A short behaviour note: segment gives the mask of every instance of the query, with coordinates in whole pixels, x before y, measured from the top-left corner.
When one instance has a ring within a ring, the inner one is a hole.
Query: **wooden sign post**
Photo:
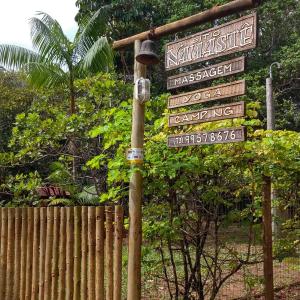
[[[135,168],[130,180],[129,191],[129,229],[128,262],[128,287],[127,300],[141,300],[141,255],[142,233],[141,225],[142,219],[141,205],[142,197],[142,175],[140,169],[143,165],[139,164]],[[153,39],[158,39],[169,34],[176,33],[189,28],[226,16],[256,7],[260,2],[260,0],[234,0],[224,5],[216,7],[181,20],[155,28],[151,30],[117,41],[113,42],[113,49],[118,50],[135,43],[135,54],[139,53],[140,41],[148,39],[150,35]],[[138,103],[137,99],[133,99],[133,111],[131,147],[143,149],[144,131],[144,105]],[[140,77],[145,77],[146,73],[146,67],[140,64],[135,61],[135,72],[134,76],[135,80]],[[246,36],[244,42],[247,42],[248,34]],[[209,137],[213,138],[212,133]]]

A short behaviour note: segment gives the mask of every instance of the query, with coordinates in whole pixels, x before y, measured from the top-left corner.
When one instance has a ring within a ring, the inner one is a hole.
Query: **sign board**
[[[233,21],[210,29],[187,37],[167,44],[166,46],[165,65],[166,70],[169,70],[199,62],[206,61],[211,59],[238,52],[255,48],[257,41],[257,15],[256,13],[237,19]]]
[[[188,133],[177,135],[173,135],[168,137],[168,143],[167,141],[169,147],[181,147],[198,145],[211,144],[231,143],[236,142],[241,142],[246,140],[246,132],[245,127],[241,127],[220,129],[211,131],[207,131],[192,133]]]
[[[228,104],[209,108],[181,113],[169,115],[168,121],[169,127],[177,126],[181,125],[196,124],[214,121],[220,120],[231,119],[245,116],[245,102],[238,102],[236,103]]]
[[[167,82],[167,89],[173,89],[197,83],[206,81],[211,80],[225,76],[232,75],[244,71],[245,67],[245,57],[244,56],[237,58],[207,67],[205,68],[199,69],[185,73],[179,74],[174,76],[168,77]]]
[[[201,103],[233,97],[240,96],[245,94],[246,88],[245,80],[241,80],[237,81],[224,84],[220,85],[198,90],[190,92],[172,96],[169,97],[168,102],[168,108],[170,109],[180,107]]]
[[[129,162],[133,164],[143,163],[144,157],[144,153],[142,148],[131,148],[127,150],[126,157]]]

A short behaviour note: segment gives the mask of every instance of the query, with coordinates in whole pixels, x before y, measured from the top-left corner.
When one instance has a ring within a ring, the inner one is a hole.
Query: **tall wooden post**
[[[143,180],[141,171],[142,165],[140,164],[133,164],[134,171],[131,176],[129,190],[129,234],[128,257],[128,289],[127,300],[139,300],[141,297],[141,255],[142,233],[142,213],[141,209],[142,195],[142,186]],[[144,123],[145,107],[135,97],[133,100],[132,123],[131,148],[143,148],[144,140]],[[146,66],[139,63],[135,59],[134,66],[134,82],[141,77],[146,77]],[[134,48],[135,58],[139,51],[141,44],[141,40],[136,40],[134,44]]]
[[[273,267],[272,244],[272,225],[271,202],[271,180],[269,176],[264,176],[263,181],[263,241],[264,263],[264,270],[265,292],[265,300],[274,300],[274,295],[273,272]]]
[[[270,75],[270,77],[266,79],[266,99],[267,119],[267,130],[275,130],[275,111],[273,97],[273,91],[272,78]],[[278,212],[277,207],[272,206],[272,216],[273,214],[272,223],[272,231],[275,237],[278,236],[279,230],[278,225],[276,221],[276,217],[278,216]],[[273,202],[272,200],[276,198],[276,193],[274,189],[272,187],[271,194],[271,202]]]

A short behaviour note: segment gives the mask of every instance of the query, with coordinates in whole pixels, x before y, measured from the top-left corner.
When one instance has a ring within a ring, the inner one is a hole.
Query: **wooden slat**
[[[8,231],[7,252],[7,256],[6,261],[7,267],[6,265],[7,270],[6,275],[6,283],[5,290],[6,288],[5,298],[6,300],[10,300],[12,299],[13,291],[13,281],[14,261],[14,223],[15,219],[14,212],[14,208],[9,208],[8,211]]]
[[[90,300],[95,299],[95,224],[95,208],[93,207],[88,207],[88,299]]]
[[[33,223],[34,228],[33,231],[33,251],[32,256],[33,260],[32,265],[32,278],[31,295],[31,299],[34,300],[38,299],[39,283],[39,279],[38,275],[39,269],[39,235],[40,221],[40,217],[39,213],[40,209],[38,208],[34,208],[33,215],[34,220]]]
[[[26,286],[25,299],[29,299],[31,298],[31,294],[32,272],[32,268],[33,248],[33,231],[34,223],[33,208],[27,208],[27,223],[28,221],[27,228],[27,239],[26,243],[27,248],[26,259]]]
[[[59,239],[60,219],[60,210],[62,210],[58,207],[54,207],[54,215],[53,232],[53,236],[52,257],[52,261],[51,272],[52,276],[51,287],[51,300],[57,300],[58,294],[58,263],[59,257],[58,259],[59,251]]]
[[[39,245],[40,243],[39,259],[39,295],[38,300],[43,300],[44,298],[45,278],[45,261],[46,247],[47,227],[47,208],[44,207],[39,209],[40,217],[40,225],[39,232],[40,238]]]
[[[95,299],[98,300],[104,300],[105,293],[104,292],[104,233],[104,207],[97,207],[96,210],[96,263],[96,278],[95,276],[96,290]]]
[[[87,256],[88,254],[87,249],[88,251],[87,244],[87,240],[88,220],[88,208],[86,207],[82,207],[82,232],[81,239],[82,237],[81,246],[82,257],[81,264],[81,299],[88,299],[87,296]]]
[[[66,208],[61,208],[60,213],[60,234],[59,232],[60,237],[59,246],[59,274],[58,293],[58,300],[65,300],[65,284],[66,264]]]
[[[67,238],[66,245],[66,295],[66,299],[72,299],[73,297],[73,283],[74,257],[74,248],[73,250],[74,244],[74,214],[73,207],[68,207],[67,210],[67,223],[66,240]]]
[[[81,207],[74,207],[74,292],[73,299],[76,300],[80,300],[80,290],[81,260]]]
[[[26,256],[27,250],[27,208],[22,208],[22,222],[21,241],[21,261],[20,280],[20,299],[23,300],[25,299],[26,283],[26,260],[27,254]]]
[[[112,207],[106,207],[106,215],[105,213],[106,220],[105,224],[106,230],[106,239],[105,244],[106,252],[105,250],[106,268],[107,279],[106,286],[106,300],[113,300],[113,222],[112,224],[113,216],[113,212]]]
[[[15,211],[15,247],[14,252],[15,250],[14,259],[14,275],[13,280],[14,284],[13,289],[13,299],[17,299],[19,298],[20,284],[20,280],[21,260],[21,240],[22,220],[22,212],[21,208],[16,208]]]
[[[8,228],[8,209],[3,207],[2,211],[2,215],[1,238],[1,242],[0,259],[1,263],[0,266],[1,270],[0,277],[0,299],[5,299],[5,294],[6,274],[6,269],[7,249]]]
[[[115,206],[114,232],[114,256],[113,260],[114,272],[113,271],[114,279],[114,286],[113,299],[116,300],[121,300],[122,294],[122,251],[123,229],[123,210],[122,206]]]
[[[53,236],[53,232],[54,212],[54,208],[52,207],[48,207],[47,210],[47,235],[46,239],[45,260],[45,269],[44,290],[44,300],[46,300],[50,299],[51,289],[51,268],[52,254]]]

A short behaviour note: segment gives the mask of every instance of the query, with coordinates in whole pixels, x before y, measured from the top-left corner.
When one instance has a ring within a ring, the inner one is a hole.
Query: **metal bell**
[[[154,41],[150,40],[146,40],[142,42],[140,50],[137,56],[136,55],[136,60],[141,63],[145,65],[153,65],[159,63],[159,56],[155,53],[154,48],[155,50],[155,45]]]

